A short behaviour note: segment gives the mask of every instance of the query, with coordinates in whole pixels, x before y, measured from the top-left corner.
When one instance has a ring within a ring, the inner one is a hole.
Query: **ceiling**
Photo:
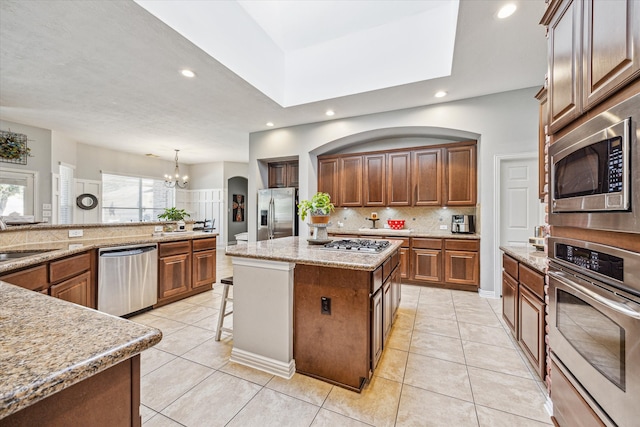
[[[511,18],[499,20],[494,16],[504,1],[460,0],[451,75],[286,107],[282,106],[232,71],[229,62],[216,59],[133,1],[1,0],[0,5],[0,119],[55,130],[79,142],[137,154],[151,153],[172,161],[175,149],[180,149],[180,163],[195,164],[219,161],[248,162],[249,133],[271,129],[265,125],[270,120],[277,128],[444,102],[511,90],[542,85],[546,68],[546,43],[543,27],[537,24],[544,11],[544,1],[515,1],[519,8]],[[323,35],[318,26],[308,25],[309,32],[287,37],[291,27],[261,21],[265,34],[270,24],[271,39],[286,49],[299,49],[322,40]],[[345,33],[355,21],[342,10],[334,31]],[[230,36],[222,38],[227,51],[242,50],[243,40]],[[286,24],[298,23],[294,31],[304,30],[300,23],[315,16],[302,13]],[[348,13],[358,15],[358,9],[377,2],[354,1]],[[188,80],[178,73],[181,68],[193,69],[198,76]],[[447,90],[446,98],[433,98],[437,90]],[[362,25],[372,27],[382,23],[362,19]],[[328,109],[335,110],[335,116],[328,117],[323,114]]]

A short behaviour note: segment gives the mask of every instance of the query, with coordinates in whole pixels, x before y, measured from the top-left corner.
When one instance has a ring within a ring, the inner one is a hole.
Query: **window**
[[[7,169],[2,168],[0,171],[0,216],[7,216],[11,214],[22,216],[29,215],[34,215],[35,198],[34,196],[35,192],[36,172]]]
[[[157,215],[163,212],[165,208],[173,206],[175,197],[174,189],[165,187],[163,180],[109,174],[102,173],[102,223],[123,222],[157,221]]]

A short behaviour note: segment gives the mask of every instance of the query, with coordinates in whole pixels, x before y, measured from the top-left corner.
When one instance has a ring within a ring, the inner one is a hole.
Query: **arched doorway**
[[[237,176],[228,179],[227,198],[227,231],[228,229],[227,240],[227,244],[236,244],[236,239],[234,235],[248,231],[247,218],[246,211],[248,191],[248,180],[244,177]]]

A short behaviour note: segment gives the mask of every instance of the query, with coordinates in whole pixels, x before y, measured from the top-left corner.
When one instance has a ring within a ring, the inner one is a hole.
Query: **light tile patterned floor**
[[[223,332],[221,342],[214,341],[222,285],[217,283],[213,290],[138,316],[132,320],[159,328],[165,334],[161,343],[143,353],[141,365],[141,394],[143,423],[145,427],[160,426],[365,426],[528,427],[550,425],[550,419],[543,407],[546,397],[545,389],[513,340],[500,316],[501,300],[484,299],[473,293],[403,285],[401,305],[391,335],[372,380],[360,394],[299,374],[287,380],[229,362],[233,336]],[[217,279],[232,275],[230,260],[219,250]],[[225,326],[233,326],[230,316],[225,319]]]

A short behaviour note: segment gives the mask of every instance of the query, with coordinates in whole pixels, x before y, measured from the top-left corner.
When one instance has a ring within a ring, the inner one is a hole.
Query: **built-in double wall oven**
[[[640,117],[640,93],[602,113],[557,140],[549,147],[550,186],[549,190],[551,201],[549,220],[551,225],[587,228],[623,232],[640,233],[640,150],[638,146],[639,134],[638,121]]]
[[[640,254],[594,243],[562,238],[549,238],[549,252],[550,344],[555,364],[563,368],[565,376],[571,378],[575,388],[607,424],[614,426],[637,426],[640,419]]]

